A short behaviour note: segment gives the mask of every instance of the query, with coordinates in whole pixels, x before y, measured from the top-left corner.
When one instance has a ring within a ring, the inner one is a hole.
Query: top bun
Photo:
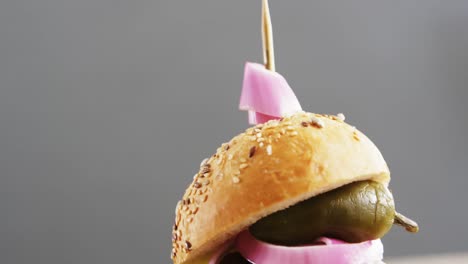
[[[271,214],[317,195],[356,181],[369,180],[377,181],[387,186],[390,180],[390,173],[385,161],[376,146],[363,134],[336,116],[322,115],[302,112],[278,120],[274,120],[252,127],[221,146],[213,156],[202,162],[200,170],[186,191],[182,200],[177,204],[175,224],[173,230],[173,246],[172,257],[175,264],[188,263],[219,248],[223,243],[260,219]]]

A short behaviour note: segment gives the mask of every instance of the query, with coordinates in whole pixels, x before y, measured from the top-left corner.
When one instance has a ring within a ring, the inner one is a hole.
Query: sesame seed
[[[207,201],[208,197],[208,195],[206,195],[204,196],[202,201],[205,202]]]
[[[250,149],[249,154],[249,158],[252,158],[254,155],[256,150],[256,146],[254,146]]]
[[[208,173],[206,173],[202,175],[204,176],[202,177],[206,178],[210,176],[212,174]]]
[[[267,153],[268,155],[272,155],[272,146],[270,145],[269,144],[266,148]]]
[[[248,167],[248,164],[244,163],[240,165],[240,169],[244,169],[244,168]]]
[[[187,218],[189,219],[187,219],[189,223],[192,223],[194,218],[191,216],[189,217]]]
[[[228,160],[232,160],[233,159],[233,155],[231,154],[228,155]]]
[[[197,207],[191,211],[193,212],[191,213],[196,214],[198,212],[199,208],[200,207]]]
[[[245,163],[247,160],[245,158],[241,158],[240,161],[240,162]]]
[[[172,238],[172,242],[176,242],[177,240],[177,234],[173,233]]]
[[[254,136],[250,137],[251,142],[252,141],[255,141],[257,138]]]
[[[294,130],[294,127],[290,126],[287,126],[286,129],[287,130],[292,131],[290,130]]]
[[[291,136],[295,136],[299,134],[298,133],[297,131],[294,131],[290,133]]]
[[[308,123],[306,122],[301,122],[301,125],[304,127],[308,127]]]
[[[218,180],[222,179],[224,175],[223,173],[219,173],[216,177]]]
[[[234,182],[232,183],[239,183],[240,181],[241,180],[237,177],[233,177],[232,181]]]
[[[312,116],[311,121],[311,125],[317,128],[323,128],[324,126],[324,124],[322,120],[314,116]]]
[[[258,133],[255,135],[259,138],[263,137],[262,136],[262,133]]]
[[[257,142],[262,142],[266,140],[263,138],[259,138],[258,137]]]
[[[264,143],[262,142],[260,142],[259,147],[263,147],[264,145]]]
[[[177,224],[174,224],[173,226],[173,230],[177,231],[178,227]]]
[[[218,166],[219,165],[222,163],[222,159],[220,158],[218,158],[216,162]]]
[[[194,182],[193,187],[196,188],[200,188],[202,185],[198,182]]]
[[[188,241],[185,241],[185,246],[187,250],[190,250],[192,248],[192,244]]]
[[[356,141],[360,141],[360,139],[356,132],[353,133],[353,137]]]
[[[198,173],[194,175],[193,178],[194,179],[196,179],[198,175]]]
[[[345,121],[346,118],[344,114],[342,113],[338,113],[337,116],[338,119],[342,121]]]
[[[206,163],[207,165],[208,159],[209,158],[205,158],[204,161],[203,159],[200,165],[200,167],[203,167]]]
[[[233,173],[235,175],[240,175],[240,171],[238,170]]]
[[[210,167],[205,166],[201,169],[200,173],[203,174],[209,173],[211,171]]]

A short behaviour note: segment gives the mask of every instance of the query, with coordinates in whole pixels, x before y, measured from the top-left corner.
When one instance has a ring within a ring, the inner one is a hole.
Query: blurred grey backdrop
[[[0,264],[95,263],[169,263],[170,235],[175,206],[203,158],[210,156],[219,145],[247,127],[246,113],[237,110],[244,64],[246,60],[261,62],[260,1],[244,0],[240,1],[60,0],[2,0],[0,7]],[[400,211],[418,220],[422,229],[419,235],[410,235],[395,227],[385,239],[386,257],[468,250],[468,190],[467,164],[468,160],[468,105],[468,1],[404,0],[380,1],[363,0],[353,1],[272,1],[271,5],[274,28],[278,71],[287,78],[306,110],[325,113],[345,112],[348,121],[366,133],[381,149],[393,173],[392,188]]]

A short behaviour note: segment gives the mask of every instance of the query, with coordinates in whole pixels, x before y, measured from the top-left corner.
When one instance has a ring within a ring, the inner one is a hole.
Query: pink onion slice
[[[278,73],[265,69],[264,65],[248,62],[245,66],[243,85],[239,106],[240,110],[249,111],[249,123],[252,124],[262,123],[272,119],[278,119],[284,116],[292,114],[302,110],[301,106],[295,94],[283,76]]]
[[[264,123],[270,120],[276,119],[280,119],[282,117],[278,117],[262,114],[258,112],[250,111],[248,111],[249,124],[257,124]]]
[[[258,264],[282,264],[286,263],[303,264],[353,264],[376,263],[380,263],[383,258],[383,246],[380,239],[358,243],[347,243],[336,239],[326,238],[320,238],[315,245],[311,245],[292,247],[273,245],[255,239],[248,231],[243,231],[237,238],[235,244],[240,253],[247,259],[253,263]]]

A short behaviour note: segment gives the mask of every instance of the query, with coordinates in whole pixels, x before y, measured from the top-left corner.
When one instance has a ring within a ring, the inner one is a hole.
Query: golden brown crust
[[[200,171],[194,178],[176,209],[176,219],[173,232],[173,248],[172,257],[175,264],[187,263],[219,247],[222,243],[263,217],[321,193],[331,190],[352,182],[371,179],[387,185],[390,180],[389,170],[379,150],[365,135],[335,116],[321,115],[302,112],[278,121],[271,121],[248,129],[243,133],[235,137],[228,143],[222,145],[212,157],[201,165]]]

